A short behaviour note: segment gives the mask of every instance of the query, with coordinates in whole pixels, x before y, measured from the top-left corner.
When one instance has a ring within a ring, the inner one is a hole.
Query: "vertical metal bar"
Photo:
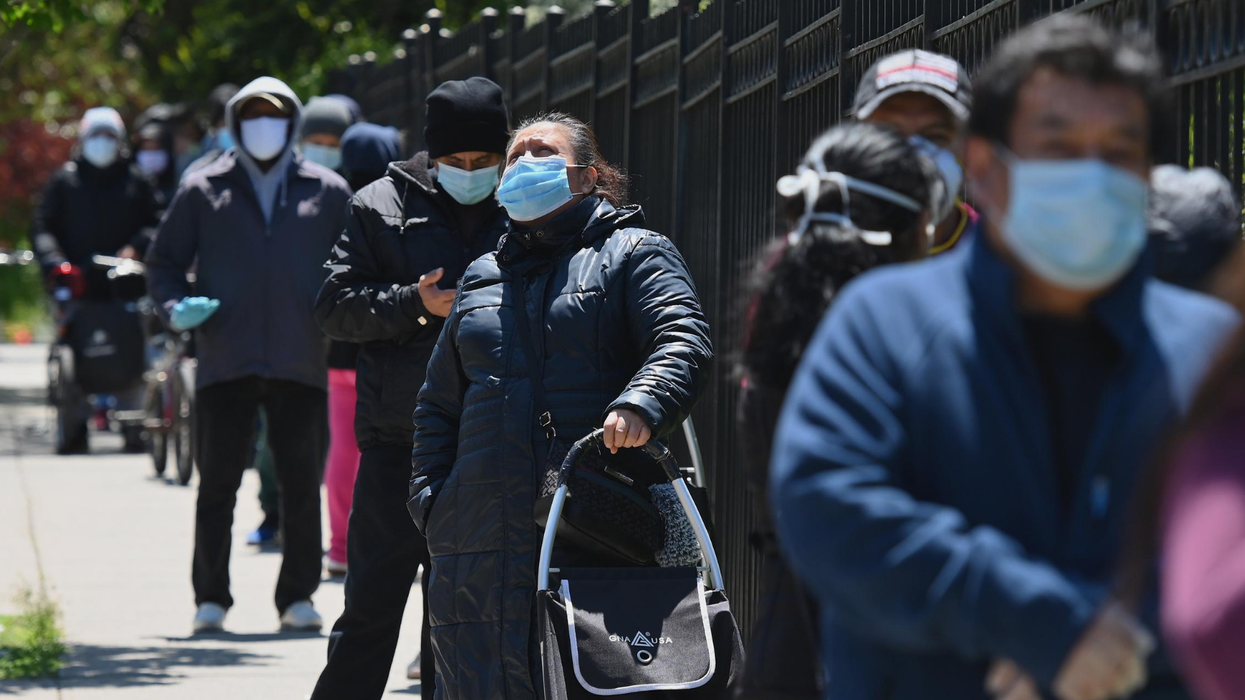
[[[650,14],[650,0],[633,0],[628,6],[630,26],[628,37],[627,61],[628,65],[628,81],[625,94],[625,117],[623,153],[625,168],[631,168],[631,136],[632,114],[634,106],[634,89],[636,82],[636,57],[641,53],[638,49],[642,35],[643,24]]]
[[[591,123],[596,123],[598,100],[598,92],[595,79],[596,69],[599,65],[599,54],[603,47],[601,39],[603,33],[602,26],[611,12],[616,8],[616,4],[611,0],[595,0],[594,5],[594,16],[592,41],[596,48],[593,55],[594,67],[594,78],[593,85],[588,94],[589,106],[588,113],[584,116]]]
[[[419,49],[418,42],[419,32],[413,28],[407,28],[402,35],[402,41],[405,52],[403,72],[404,103],[403,126],[409,133],[413,133],[416,126],[416,115],[421,99],[416,97],[417,90],[416,85],[417,75],[422,69],[420,58],[417,53]]]
[[[515,6],[510,9],[507,19],[507,27],[509,59],[509,75],[505,76],[507,89],[511,102],[509,106],[512,111],[516,108],[518,100],[518,86],[515,68],[519,59],[519,37],[524,28],[526,20],[526,14],[522,7]]]
[[[441,40],[440,34],[441,24],[441,12],[434,8],[427,11],[424,38],[425,49],[424,56],[425,95],[429,94],[437,87],[438,83],[436,76],[438,68],[435,58],[435,47]]]
[[[544,47],[542,54],[543,65],[541,73],[543,83],[541,92],[540,111],[547,111],[550,107],[550,91],[552,83],[551,68],[552,61],[555,57],[554,48],[554,37],[558,28],[562,26],[565,16],[565,10],[555,4],[547,11],[544,21],[544,33],[543,37]]]
[[[776,86],[774,111],[776,122],[774,131],[775,137],[774,157],[775,161],[774,173],[782,173],[788,165],[784,161],[791,148],[792,135],[790,107],[783,96],[788,84],[788,63],[785,42],[797,29],[794,20],[794,3],[780,1],[778,5],[778,29],[775,43]],[[775,189],[770,195],[775,198],[774,212],[778,212],[780,208],[777,202],[777,193]]]
[[[496,63],[498,59],[496,48],[492,39],[497,30],[500,19],[500,14],[495,8],[487,7],[481,11],[480,24],[480,50],[484,63],[482,75],[500,84],[496,70]]]

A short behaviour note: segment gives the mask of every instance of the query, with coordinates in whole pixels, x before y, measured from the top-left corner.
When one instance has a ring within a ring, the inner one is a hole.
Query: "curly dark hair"
[[[741,375],[777,388],[786,387],[825,310],[839,289],[857,275],[879,265],[921,258],[927,249],[921,214],[860,191],[850,191],[849,211],[845,212],[838,185],[823,181],[814,211],[847,213],[858,228],[892,233],[891,244],[883,246],[867,244],[840,225],[814,221],[796,241],[785,235],[773,243],[758,259],[744,315],[744,334],[736,369]],[[826,172],[836,172],[894,190],[923,203],[930,201],[934,167],[899,133],[887,127],[863,123],[837,125],[814,141],[802,162],[809,168],[820,162]],[[803,193],[785,200],[783,210],[792,231],[806,210]]]
[[[540,124],[553,124],[566,129],[575,156],[574,164],[593,167],[598,173],[595,192],[616,207],[628,205],[629,177],[622,168],[607,161],[601,153],[594,131],[584,121],[565,113],[553,111],[543,113],[523,120],[512,133],[511,140],[506,149],[508,154],[518,135],[527,128]]]

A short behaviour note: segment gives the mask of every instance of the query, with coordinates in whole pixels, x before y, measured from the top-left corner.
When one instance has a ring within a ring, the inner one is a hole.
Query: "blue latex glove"
[[[219,300],[202,297],[186,297],[174,305],[170,312],[170,325],[174,330],[181,331],[192,329],[199,326],[214,314],[220,306]]]

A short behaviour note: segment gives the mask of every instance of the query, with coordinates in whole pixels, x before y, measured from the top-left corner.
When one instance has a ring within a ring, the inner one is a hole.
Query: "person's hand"
[[[216,312],[220,305],[219,300],[202,297],[186,297],[172,306],[169,311],[170,325],[175,331],[183,331],[192,329],[202,324]]]
[[[612,454],[616,454],[618,450],[623,448],[640,447],[646,444],[651,437],[651,429],[640,416],[631,411],[624,409],[617,409],[608,415],[603,426],[604,430],[603,441],[604,445]]]
[[[987,675],[985,688],[994,700],[1041,700],[1041,694],[1034,679],[1010,659],[999,659],[993,663]]]
[[[1103,700],[1131,695],[1146,684],[1145,658],[1154,648],[1154,639],[1135,618],[1118,603],[1108,602],[1082,636],[1067,658],[1054,681],[1053,690],[1061,700]]]
[[[126,259],[135,260],[139,260],[140,257],[135,247],[131,245],[127,245],[116,252],[116,257]]]
[[[449,316],[455,296],[456,290],[441,290],[436,285],[444,274],[444,268],[438,268],[421,276],[418,283],[418,292],[425,306],[430,313],[444,318]]]

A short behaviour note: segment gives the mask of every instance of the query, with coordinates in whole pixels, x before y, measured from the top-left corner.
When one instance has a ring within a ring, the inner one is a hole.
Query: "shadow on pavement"
[[[20,388],[0,386],[0,405],[11,406],[46,406],[48,402],[48,391],[46,387],[24,387]]]
[[[181,671],[196,668],[251,666],[263,666],[276,657],[225,648],[207,648],[191,646],[155,647],[141,647],[74,645],[70,654],[69,663],[60,673],[60,687],[128,687],[172,684],[188,675]],[[227,639],[230,635],[216,635]]]
[[[55,679],[41,679],[37,680],[0,680],[0,696],[13,695],[22,695],[30,691],[44,689],[55,690],[57,687]]]
[[[418,695],[422,697],[422,688],[420,683],[416,683],[407,688],[399,690],[388,691],[388,694],[397,695],[405,694],[410,695]]]
[[[233,633],[227,631],[219,632],[195,634],[187,637],[161,637],[164,641],[175,644],[182,643],[192,643],[206,641],[219,641],[245,643],[253,643],[302,640],[311,639],[323,639],[327,637],[322,631],[276,631],[268,633]]]

